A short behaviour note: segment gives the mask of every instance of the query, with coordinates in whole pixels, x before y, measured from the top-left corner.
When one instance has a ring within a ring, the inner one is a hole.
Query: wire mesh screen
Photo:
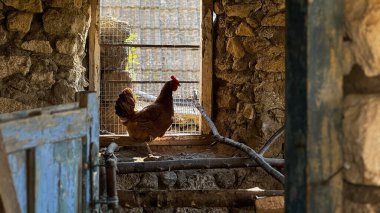
[[[200,52],[199,48],[200,38],[200,10],[198,1],[174,0],[170,1],[158,0],[154,1],[148,0],[101,0],[101,17],[100,21],[101,41],[101,104],[100,114],[101,120],[101,129],[103,133],[127,134],[126,128],[120,123],[119,118],[115,115],[114,106],[119,93],[126,87],[131,87],[137,98],[137,110],[140,110],[154,101],[166,81],[170,80],[170,75],[175,75],[182,85],[173,94],[175,115],[173,124],[166,134],[199,134],[200,115],[190,102],[194,91],[199,92],[200,64]]]

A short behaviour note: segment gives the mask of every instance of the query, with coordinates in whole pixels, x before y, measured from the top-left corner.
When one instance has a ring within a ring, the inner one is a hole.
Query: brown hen
[[[130,88],[126,88],[120,93],[115,105],[115,110],[122,122],[127,128],[130,137],[139,142],[145,142],[150,156],[152,153],[147,142],[153,141],[156,137],[162,137],[171,125],[173,121],[174,112],[172,91],[176,91],[180,85],[179,81],[173,76],[171,76],[171,80],[165,83],[159,95],[155,101],[141,110],[136,112],[135,108],[136,100]]]

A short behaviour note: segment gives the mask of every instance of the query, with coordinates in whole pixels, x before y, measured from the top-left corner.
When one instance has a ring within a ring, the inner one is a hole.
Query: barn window
[[[100,128],[103,134],[127,134],[125,127],[121,124],[114,111],[114,104],[119,93],[126,87],[131,87],[137,98],[137,111],[153,102],[158,95],[163,85],[173,74],[181,81],[181,87],[173,94],[175,113],[175,121],[165,135],[199,135],[201,131],[201,119],[198,110],[193,107],[190,101],[194,93],[202,95],[201,82],[202,77],[201,66],[201,9],[201,4],[197,1],[184,1],[180,0],[170,1],[125,0],[121,1],[109,0],[100,0],[100,117],[101,121]]]

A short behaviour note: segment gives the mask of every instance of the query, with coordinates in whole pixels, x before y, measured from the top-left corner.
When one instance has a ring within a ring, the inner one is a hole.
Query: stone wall
[[[345,95],[344,104],[344,114],[343,127],[345,140],[344,143],[344,159],[346,168],[344,178],[344,202],[345,212],[380,212],[380,206],[379,202],[380,196],[380,145],[380,86],[380,51],[379,47],[380,43],[380,10],[378,1],[374,0],[362,0],[354,1],[346,0],[345,5],[345,18],[346,34],[344,39],[345,51],[344,71],[346,75],[344,78],[344,91]]]
[[[87,86],[86,75],[86,69],[83,60],[85,56],[85,47],[90,18],[89,11],[89,5],[86,0],[1,0],[0,5],[0,105],[0,113],[55,104],[73,102],[75,93]]]
[[[216,35],[214,69],[216,81],[215,97],[216,122],[221,134],[245,143],[257,149],[277,130],[284,124],[285,94],[284,82],[285,78],[285,0],[261,0],[232,1],[220,0],[214,2],[214,8],[217,18],[214,27]],[[282,155],[282,144],[278,143],[267,153],[268,157]]]
[[[147,173],[140,174],[136,173],[117,176],[117,188],[121,190],[167,190],[218,190],[238,188],[239,189],[244,189],[258,187],[262,189],[282,189],[281,183],[273,184],[271,181],[273,178],[260,168],[254,168],[250,169],[225,169],[203,170],[167,171],[169,172]],[[255,205],[253,202],[251,207],[242,207],[237,209],[224,207],[216,208],[120,208],[125,212],[160,212],[164,213],[181,212],[192,212],[196,213],[217,212],[221,213],[236,212],[244,213],[247,212],[255,212]]]

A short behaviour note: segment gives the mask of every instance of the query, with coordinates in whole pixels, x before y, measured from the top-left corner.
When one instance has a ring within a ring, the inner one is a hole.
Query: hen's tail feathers
[[[135,105],[136,101],[130,88],[125,88],[119,95],[119,97],[116,102],[115,105],[115,112],[120,118],[123,122],[125,122],[130,119],[131,119],[135,112]]]

